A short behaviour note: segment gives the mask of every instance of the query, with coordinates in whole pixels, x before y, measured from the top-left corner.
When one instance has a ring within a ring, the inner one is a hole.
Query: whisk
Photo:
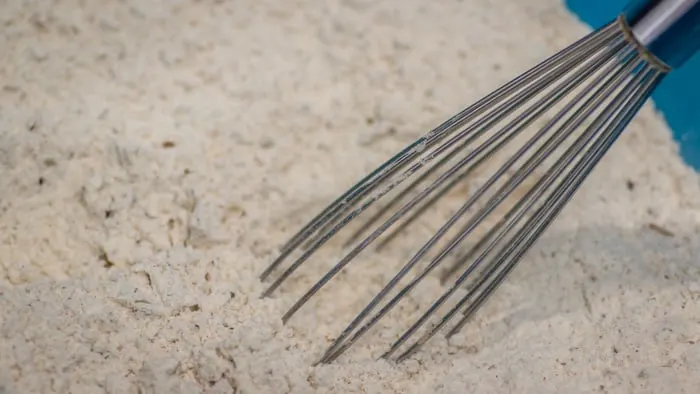
[[[284,323],[364,251],[374,244],[380,250],[436,207],[436,203],[460,202],[440,228],[421,246],[347,326],[321,356],[317,363],[330,363],[346,351],[445,262],[452,261],[442,272],[442,281],[450,285],[381,356],[400,362],[413,354],[439,331],[446,329],[448,338],[458,332],[487,300],[558,215],[667,74],[683,65],[700,47],[700,0],[634,0],[613,20],[509,82],[413,142],[361,180],[316,216],[282,247],[279,255],[260,276],[265,282],[275,270],[283,270],[262,294],[268,297],[337,234],[352,227],[357,217],[375,211],[348,236],[346,254],[283,315]],[[285,269],[282,264],[295,256]]]

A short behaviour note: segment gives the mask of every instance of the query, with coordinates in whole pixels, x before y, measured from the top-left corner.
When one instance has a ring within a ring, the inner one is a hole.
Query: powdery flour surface
[[[527,2],[385,0],[275,1],[28,1],[2,1],[0,57],[0,393],[408,393],[527,392],[692,393],[700,386],[700,191],[698,177],[679,161],[669,132],[648,105],[570,205],[477,318],[449,343],[438,336],[412,359],[400,365],[374,360],[409,320],[399,313],[383,323],[382,335],[367,338],[331,366],[309,366],[371,294],[372,277],[390,274],[398,265],[389,263],[339,277],[314,308],[306,308],[284,328],[279,318],[303,288],[290,283],[272,299],[257,299],[264,286],[256,278],[288,236],[335,196],[412,139],[530,65],[578,38],[587,31],[554,0]],[[432,299],[441,291],[436,284],[413,297]]]

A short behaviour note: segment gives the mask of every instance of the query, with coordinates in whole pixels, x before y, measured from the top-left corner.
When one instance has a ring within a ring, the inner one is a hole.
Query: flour
[[[0,393],[291,393],[636,392],[693,392],[700,384],[700,274],[699,257],[700,191],[697,175],[681,163],[666,126],[647,105],[564,212],[479,316],[448,343],[438,336],[413,358],[398,366],[375,359],[415,315],[410,305],[425,304],[444,289],[435,281],[377,326],[377,330],[330,366],[310,365],[396,267],[388,262],[341,275],[285,327],[279,319],[307,282],[288,282],[274,298],[261,300],[258,276],[287,238],[328,202],[399,149],[485,93],[585,33],[558,1],[525,2],[366,0],[229,2],[175,1],[166,2],[78,0],[10,1],[3,3],[0,76]],[[302,271],[314,278],[324,268],[311,265]]]

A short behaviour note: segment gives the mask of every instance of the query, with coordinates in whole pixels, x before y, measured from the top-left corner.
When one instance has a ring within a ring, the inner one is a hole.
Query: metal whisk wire
[[[552,56],[453,117],[405,148],[359,182],[326,208],[291,238],[261,276],[264,281],[295,252],[301,253],[264,291],[263,296],[269,296],[328,241],[385,196],[396,190],[397,194],[353,232],[346,243],[351,249],[297,300],[282,317],[285,323],[329,282],[370,245],[380,249],[406,229],[458,185],[468,180],[519,138],[525,138],[475,191],[469,193],[464,202],[397,272],[355,317],[327,349],[318,362],[333,362],[373,327],[452,254],[522,186],[550,159],[554,162],[490,229],[442,274],[442,283],[457,275],[449,287],[391,346],[382,357],[391,358],[451,301],[452,307],[395,358],[398,362],[410,356],[461,312],[462,316],[448,331],[447,338],[457,333],[493,293],[554,220],[643,105],[669,69],[643,46],[633,34],[626,17],[639,18],[639,8],[631,11]],[[383,303],[402,281],[466,215],[467,219],[416,275],[387,301]],[[540,128],[531,127],[560,104],[564,104]],[[453,299],[460,290],[466,294]],[[648,38],[653,30],[643,31]]]
[[[370,303],[356,318],[330,348],[330,352],[324,360],[331,361],[354,342],[400,301],[403,296],[421,281],[458,245],[470,234],[483,219],[495,209],[497,205],[547,157],[552,153],[571,132],[573,128],[578,126],[620,82],[622,74],[642,62],[638,60],[612,74],[613,78],[608,78],[617,83],[593,96],[561,127],[550,138],[513,176],[479,212],[473,216],[468,223],[431,262],[426,268],[397,294],[391,301],[351,338],[341,350],[338,346],[349,333],[353,331],[362,320],[398,282],[423,256],[427,249],[434,245],[438,238],[444,235],[449,227],[467,211],[486,190],[490,187],[529,149],[567,113],[574,107],[575,99],[562,110],[526,144],[515,154],[470,197],[467,201],[415,256]],[[485,258],[506,235],[542,195],[547,188],[538,188],[539,184],[531,189],[526,196],[521,199],[490,232],[481,239],[480,246],[472,247],[471,252],[476,252],[482,249],[483,243],[493,238],[497,231],[501,230],[506,222],[510,220],[509,224],[490,242],[482,254],[473,262],[454,286],[453,291],[482,263]],[[567,151],[568,155],[575,154],[581,147],[581,140]],[[598,77],[599,83],[607,77],[604,73]],[[456,264],[448,272],[453,273],[460,265]],[[578,95],[583,97],[591,92],[585,91]],[[550,179],[549,186],[556,177],[552,177],[543,179]],[[606,94],[601,99],[600,93]]]
[[[337,219],[356,206],[361,199],[371,193],[423,151],[430,148],[475,118],[493,107],[505,97],[526,86],[541,77],[540,72],[555,67],[562,69],[573,66],[586,59],[581,53],[573,59],[566,58],[581,48],[592,44],[588,41],[599,42],[619,33],[612,22],[600,32],[591,33],[559,53],[554,55],[462,111],[411,144],[372,172],[329,205],[280,248],[280,255],[261,273],[260,280],[266,280],[273,271],[281,265],[290,254],[316,233],[325,234],[325,237],[318,237],[312,246],[307,247],[307,254],[303,255],[274,282],[263,295],[270,295],[295,269],[309,257],[313,251],[321,246],[343,226],[353,219],[377,200],[397,186],[424,165],[428,163],[456,140],[462,139],[468,130],[454,137],[431,155],[427,156],[400,177],[391,180],[387,187],[364,204],[356,208],[339,223]],[[511,111],[524,99],[519,96],[507,103]],[[337,223],[332,230],[326,230],[331,223]],[[502,104],[498,109],[505,109],[506,105]],[[533,91],[529,97],[537,93]]]
[[[480,292],[477,298],[465,308],[463,319],[449,332],[448,336],[454,335],[502,282],[524,254],[553,220],[580,185],[583,179],[598,162],[622,130],[621,125],[627,123],[640,107],[634,93],[648,94],[647,89],[657,83],[658,70],[645,70],[633,79],[617,97],[630,107],[631,111],[620,111],[615,117],[613,122],[607,122],[605,129],[596,124],[595,134],[585,134],[587,142],[597,135],[599,131],[603,130],[602,134],[591,148],[587,151],[574,169],[552,195],[544,199],[545,203],[515,236],[507,247],[501,250],[491,261],[486,272],[461,300],[446,314],[444,318],[396,359],[400,361],[411,355],[440,329],[451,320],[459,309],[464,307],[470,298],[484,285],[489,282],[488,286]],[[468,277],[473,271],[473,267],[481,263],[488,253],[515,223],[514,220],[472,264],[458,279],[452,287],[398,340],[383,357],[391,356],[442,304]],[[544,176],[546,186],[539,190],[536,185],[531,191],[537,190],[536,195],[540,195],[529,200],[529,207],[552,185],[565,166],[571,164],[578,152],[574,151],[565,155],[560,162],[562,166],[555,171],[556,175]],[[505,268],[498,273],[495,272],[505,264]],[[641,89],[636,85],[645,81]],[[520,211],[519,218],[523,217],[524,211]],[[631,95],[634,100],[626,103]],[[585,175],[576,175],[577,172]],[[605,116],[611,115],[605,112]]]

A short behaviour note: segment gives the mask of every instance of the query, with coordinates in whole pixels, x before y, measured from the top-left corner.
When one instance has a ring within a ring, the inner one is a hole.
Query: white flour
[[[338,305],[324,301],[283,328],[279,317],[295,298],[291,286],[269,301],[257,299],[264,287],[256,278],[288,236],[346,187],[421,133],[532,64],[586,33],[556,0],[525,2],[387,0],[203,1],[10,0],[2,2],[0,57],[0,393],[320,393],[609,392],[692,393],[700,386],[700,190],[698,177],[681,163],[666,127],[647,106],[558,220],[474,322],[448,344],[438,337],[414,358],[398,366],[372,359],[388,342],[364,341],[331,366],[309,366],[362,303],[352,296],[363,292],[368,273],[350,273],[328,288]]]

